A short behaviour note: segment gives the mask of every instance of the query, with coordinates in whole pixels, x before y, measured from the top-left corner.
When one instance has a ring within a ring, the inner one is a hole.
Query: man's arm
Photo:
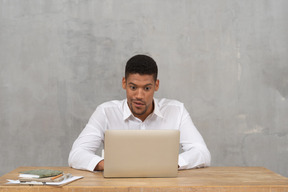
[[[68,161],[70,166],[77,169],[81,169],[85,170],[94,171],[95,168],[103,158],[95,154],[96,152],[100,147],[104,139],[104,128],[106,125],[106,119],[102,108],[98,107],[91,117],[88,123],[79,136],[75,141],[72,148],[70,152]]]
[[[178,163],[179,165],[179,169],[186,169],[204,167],[210,166],[211,158],[210,152],[209,151],[201,135],[193,123],[190,116],[185,108],[184,107],[183,111],[181,124],[179,129],[180,131],[180,142],[182,146],[182,148],[184,152],[179,155]]]

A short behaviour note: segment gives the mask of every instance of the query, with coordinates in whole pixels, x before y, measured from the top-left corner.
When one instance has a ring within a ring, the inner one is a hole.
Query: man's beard
[[[136,116],[140,116],[146,113],[148,109],[148,107],[145,102],[144,102],[140,100],[132,99],[130,102],[130,109],[133,115]],[[141,106],[145,108],[141,110],[143,111],[139,111],[137,112],[138,109],[133,105],[134,103],[135,102],[140,102],[144,105],[143,106]]]

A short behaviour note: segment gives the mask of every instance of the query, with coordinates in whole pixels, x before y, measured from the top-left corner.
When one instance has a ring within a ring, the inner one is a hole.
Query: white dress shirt
[[[180,130],[180,142],[183,152],[179,156],[178,161],[179,169],[184,169],[204,167],[210,165],[211,158],[210,153],[202,137],[194,125],[188,113],[183,104],[175,100],[161,99],[159,100],[154,98],[154,110],[143,122],[132,114],[127,103],[127,99],[120,101],[116,100],[104,103],[98,106],[94,113],[92,115],[88,123],[74,143],[69,155],[69,166],[74,168],[93,171],[96,166],[103,158],[95,154],[95,153],[104,141],[104,131],[110,129],[156,129],[176,129]]]

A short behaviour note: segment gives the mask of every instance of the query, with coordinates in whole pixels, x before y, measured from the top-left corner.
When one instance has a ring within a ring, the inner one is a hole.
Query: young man
[[[112,101],[101,104],[92,115],[88,123],[74,143],[69,156],[69,165],[74,168],[95,171],[95,170],[102,171],[104,168],[104,159],[94,154],[104,140],[104,131],[110,129],[176,129],[180,130],[180,143],[184,152],[179,155],[178,162],[179,169],[184,169],[204,167],[210,165],[211,156],[202,137],[194,125],[188,113],[183,104],[175,100],[161,99],[154,98],[154,92],[159,89],[159,80],[157,79],[158,69],[156,63],[151,57],[144,55],[136,55],[127,61],[125,72],[125,76],[122,80],[122,86],[126,91],[127,99],[120,101]]]

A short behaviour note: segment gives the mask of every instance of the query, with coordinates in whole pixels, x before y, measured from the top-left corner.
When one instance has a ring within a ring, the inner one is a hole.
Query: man
[[[156,62],[150,57],[145,55],[136,55],[127,61],[125,71],[125,76],[122,80],[122,86],[126,91],[127,99],[120,101],[112,101],[101,104],[92,115],[88,123],[74,143],[69,156],[69,165],[74,168],[95,171],[100,171],[104,170],[104,159],[94,154],[104,140],[104,131],[110,129],[176,129],[180,130],[180,143],[184,152],[179,155],[178,162],[179,169],[184,169],[204,167],[210,165],[211,156],[202,137],[194,125],[188,113],[183,104],[175,100],[161,99],[154,98],[154,92],[159,89],[159,81],[157,78],[158,70]]]

